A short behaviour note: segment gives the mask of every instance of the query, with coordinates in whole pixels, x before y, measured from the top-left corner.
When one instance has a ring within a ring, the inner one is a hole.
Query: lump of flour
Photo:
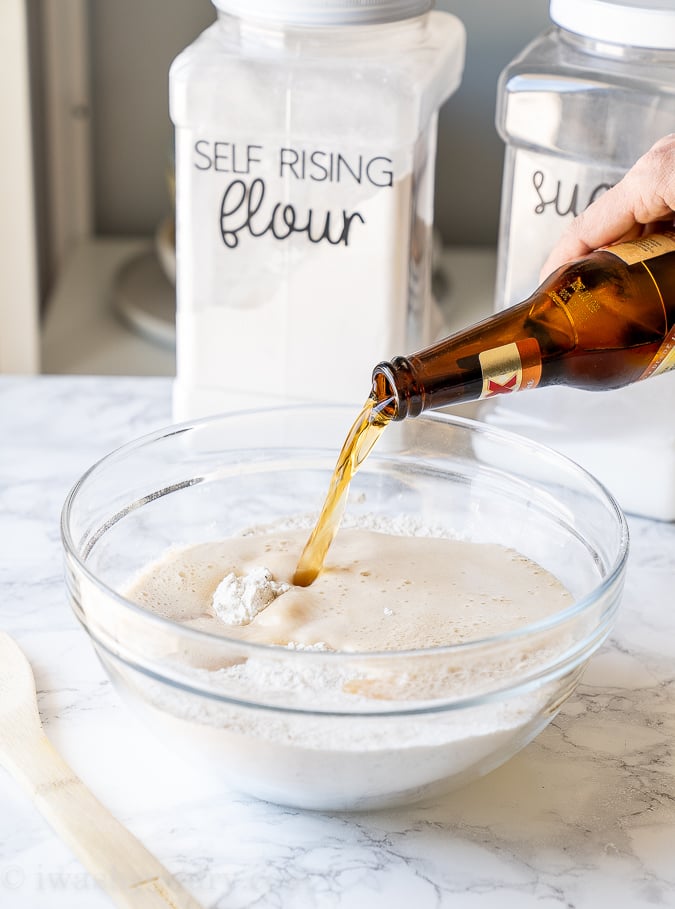
[[[212,606],[219,619],[228,625],[247,625],[264,609],[278,597],[291,588],[289,584],[276,582],[268,569],[264,567],[256,567],[241,576],[231,572],[220,582],[213,595]]]

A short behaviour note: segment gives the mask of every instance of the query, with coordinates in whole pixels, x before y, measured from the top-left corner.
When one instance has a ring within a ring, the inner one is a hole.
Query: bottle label
[[[675,326],[666,336],[657,353],[650,364],[640,377],[642,379],[657,375],[675,369]]]
[[[604,250],[617,256],[628,265],[634,264],[675,251],[675,231],[663,231],[665,232],[647,236],[631,241],[603,248]]]
[[[483,388],[480,398],[483,399],[537,387],[541,378],[541,352],[537,339],[531,338],[508,344],[481,352],[479,358],[483,379]]]
[[[646,236],[633,241],[604,248],[609,252],[621,258],[626,264],[630,265],[645,261],[675,251],[675,231],[668,230],[661,233]],[[675,369],[675,326],[666,336],[655,356],[640,378],[643,379]]]

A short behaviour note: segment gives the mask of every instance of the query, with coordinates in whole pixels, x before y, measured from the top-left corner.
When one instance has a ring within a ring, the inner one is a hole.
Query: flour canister
[[[170,109],[175,128],[177,195],[177,375],[174,401],[177,418],[192,417],[272,395],[304,400],[361,402],[368,391],[372,367],[378,360],[429,342],[433,311],[430,283],[435,150],[438,108],[460,82],[464,56],[464,28],[454,16],[432,10],[429,0],[215,0],[218,20],[175,59],[170,72]]]

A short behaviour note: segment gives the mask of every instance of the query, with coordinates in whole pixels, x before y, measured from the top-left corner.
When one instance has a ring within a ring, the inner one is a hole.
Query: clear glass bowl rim
[[[489,635],[466,642],[430,648],[389,651],[320,651],[294,650],[288,651],[289,658],[310,661],[318,659],[350,662],[359,657],[366,657],[370,660],[390,661],[394,658],[420,658],[426,656],[457,655],[512,642],[554,629],[587,610],[616,584],[625,569],[629,548],[629,531],[624,513],[611,493],[590,473],[566,456],[547,446],[506,430],[495,428],[479,421],[457,415],[437,412],[426,412],[413,419],[451,425],[470,434],[481,434],[509,445],[511,449],[520,447],[554,461],[584,480],[606,504],[616,519],[619,531],[618,553],[605,578],[585,595],[566,608],[546,618],[497,635]],[[188,627],[153,613],[124,597],[101,581],[88,567],[82,558],[70,532],[70,517],[80,491],[107,462],[124,456],[160,440],[208,425],[241,418],[255,418],[271,412],[278,417],[285,413],[304,412],[320,409],[323,414],[331,410],[346,412],[347,406],[339,404],[323,405],[314,403],[257,408],[228,412],[166,426],[122,444],[93,463],[73,485],[67,495],[62,508],[60,525],[62,544],[68,557],[72,559],[88,581],[107,597],[148,623],[196,641],[207,641],[212,645],[220,643],[252,654],[279,654],[279,646],[245,641]],[[350,410],[356,417],[356,409],[351,406]]]

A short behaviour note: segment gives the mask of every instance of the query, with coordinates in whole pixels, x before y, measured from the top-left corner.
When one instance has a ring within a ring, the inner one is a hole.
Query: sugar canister
[[[497,127],[506,144],[496,290],[497,309],[525,300],[539,284],[539,272],[551,248],[574,216],[615,183],[656,140],[675,130],[675,6],[671,0],[550,0],[551,27],[536,39],[503,71],[498,92]],[[627,510],[667,520],[675,519],[675,374],[670,374],[623,389],[600,394],[553,387],[527,399],[505,397],[486,411],[486,418],[563,450],[602,479]]]

